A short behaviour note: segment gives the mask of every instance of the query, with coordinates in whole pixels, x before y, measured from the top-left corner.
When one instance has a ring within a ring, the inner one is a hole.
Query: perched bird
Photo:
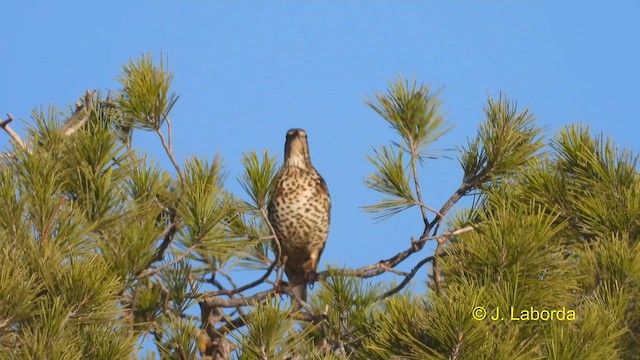
[[[327,239],[330,221],[330,198],[327,186],[324,180],[312,165],[310,158],[306,132],[302,129],[290,129],[286,135],[284,163],[277,176],[270,198],[268,206],[268,217],[281,246],[281,261],[288,279],[293,296],[302,301],[306,302],[307,296],[307,284],[315,280],[317,267]],[[298,311],[301,307],[299,301],[293,300],[293,308]]]

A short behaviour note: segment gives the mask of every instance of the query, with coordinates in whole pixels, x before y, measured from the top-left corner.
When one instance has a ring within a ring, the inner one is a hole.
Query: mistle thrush
[[[307,299],[307,284],[315,279],[317,267],[327,239],[330,221],[330,198],[327,186],[324,180],[312,165],[310,158],[306,132],[301,129],[292,129],[287,132],[286,137],[284,163],[278,174],[273,188],[268,206],[268,217],[281,246],[281,260],[290,285],[292,295],[305,303]],[[301,307],[299,302],[292,298],[293,308],[298,311]]]

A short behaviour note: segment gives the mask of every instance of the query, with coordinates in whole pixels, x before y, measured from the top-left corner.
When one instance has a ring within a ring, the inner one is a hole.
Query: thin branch
[[[135,322],[135,309],[138,298],[139,290],[139,286],[134,285],[132,289],[132,294],[130,298],[128,312],[127,310],[126,320],[129,325],[129,331],[133,331],[134,330]]]
[[[436,209],[422,203],[416,202],[415,203],[415,204],[422,208],[435,214],[442,217],[443,215],[441,212]]]
[[[187,256],[190,252],[196,248],[199,244],[194,244],[185,251],[184,253],[177,257],[173,260],[153,269],[148,269],[143,272],[136,278],[141,279],[151,276],[152,276],[166,268],[175,264],[179,262]]]
[[[170,120],[168,116],[165,118],[166,124],[167,122],[168,141],[168,149],[173,153],[172,129],[172,125]]]
[[[438,257],[443,253],[444,249],[443,244],[445,242],[438,240],[438,242],[435,253],[435,257],[432,263],[432,270],[435,287],[436,294],[441,295],[441,289],[442,275],[439,269],[439,264]]]
[[[447,232],[436,236],[429,236],[412,241],[412,247],[398,253],[392,257],[354,270],[344,269],[332,269],[331,272],[344,276],[353,276],[361,278],[367,278],[379,275],[390,270],[387,270],[391,268],[394,268],[413,254],[421,250],[426,241],[434,239],[446,239],[467,232],[474,230],[474,226],[468,226],[451,232]],[[331,274],[327,271],[323,271],[318,274],[318,279],[323,279],[329,277]]]
[[[215,272],[216,273],[221,275],[227,280],[233,289],[237,288],[237,286],[235,282],[231,276],[224,271],[220,269],[216,269]]]
[[[238,307],[252,305],[265,299],[269,296],[277,293],[275,289],[271,289],[266,291],[260,292],[248,297],[230,298],[223,298],[215,296],[210,296],[206,297],[203,301],[210,307],[222,308],[236,308]]]
[[[460,186],[441,208],[434,219],[426,226],[422,235],[421,234],[421,238],[428,236],[429,232],[433,229],[432,235],[435,235],[439,226],[447,212],[465,195],[472,189],[477,185],[470,182],[465,182]]]
[[[163,314],[171,318],[174,318],[175,316],[170,310],[168,305],[170,297],[170,292],[157,275],[153,275],[153,276],[156,280],[155,284],[159,285],[159,286],[161,290],[161,300],[162,304]]]
[[[416,161],[418,156],[419,156],[416,152],[415,146],[412,140],[410,146],[411,159],[410,163],[411,165],[411,169],[417,200],[420,205],[420,209],[423,221],[425,226],[428,226],[429,222],[421,193],[421,189],[418,177]]]
[[[159,129],[155,131],[157,133],[164,148],[177,173],[181,183],[184,184],[185,180],[184,176],[181,169],[178,164],[175,158],[172,150],[167,143],[163,134],[161,130]]]
[[[378,299],[381,300],[386,298],[395,294],[405,287],[410,281],[417,273],[419,269],[427,263],[435,260],[436,256],[430,256],[425,258],[416,264],[410,273],[406,274],[403,280],[400,284],[381,295]]]
[[[7,114],[7,119],[0,122],[0,128],[1,128],[6,132],[21,149],[25,149],[26,147],[22,139],[9,125],[13,120],[14,120],[12,115],[8,113]]]
[[[245,317],[240,316],[230,321],[229,321],[224,325],[220,327],[213,330],[215,332],[216,336],[222,336],[238,328],[242,327],[246,324]]]
[[[433,230],[432,234],[437,234],[445,214],[464,196],[469,193],[472,189],[476,188],[486,180],[490,171],[490,169],[485,168],[476,175],[464,182],[447,201],[440,210],[440,214],[435,217],[425,228],[422,237],[428,235],[429,231]],[[442,239],[438,239],[438,242],[435,253],[436,258],[432,261],[432,273],[435,285],[435,290],[438,295],[441,293],[441,288],[440,284],[442,280],[442,276],[439,269],[439,262],[437,258],[438,256],[442,255],[446,238]]]
[[[393,273],[393,274],[401,276],[407,276],[408,274],[408,273],[392,268],[382,263],[381,268],[384,269],[386,273],[387,272]]]
[[[156,251],[156,255],[149,265],[154,262],[160,261],[164,258],[164,254],[174,238],[178,228],[177,225],[177,215],[175,210],[171,208],[168,209],[169,214],[169,218],[170,224],[166,231],[165,230],[165,235],[163,241],[160,245]]]

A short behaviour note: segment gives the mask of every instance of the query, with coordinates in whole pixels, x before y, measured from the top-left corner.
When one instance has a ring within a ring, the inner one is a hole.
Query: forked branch
[[[331,273],[346,276],[353,276],[361,278],[367,278],[379,275],[394,268],[412,255],[420,251],[426,241],[434,239],[438,240],[443,239],[447,239],[454,236],[471,231],[475,228],[472,226],[468,226],[451,232],[444,233],[436,236],[429,236],[412,241],[412,246],[405,250],[398,253],[390,258],[356,269],[351,270],[347,269],[333,269],[331,272],[325,271],[319,273],[317,278],[321,279],[329,277]]]

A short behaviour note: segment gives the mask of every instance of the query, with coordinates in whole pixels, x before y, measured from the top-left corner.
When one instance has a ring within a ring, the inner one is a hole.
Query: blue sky
[[[411,236],[419,236],[422,230],[418,208],[377,224],[358,209],[381,198],[361,182],[373,168],[365,159],[373,146],[397,140],[387,124],[363,103],[378,91],[385,91],[388,82],[401,74],[442,89],[443,111],[454,129],[432,146],[432,150],[453,148],[475,134],[488,95],[497,96],[501,90],[523,107],[529,107],[549,134],[569,123],[582,122],[615,138],[618,144],[638,152],[640,124],[636,109],[640,96],[639,3],[631,1],[517,1],[424,1],[136,1],[84,2],[4,1],[0,6],[3,28],[0,34],[0,114],[11,113],[17,118],[28,120],[32,107],[53,104],[64,109],[87,89],[116,89],[121,65],[144,53],[169,56],[170,70],[175,73],[173,90],[181,96],[172,114],[176,155],[181,158],[194,154],[211,157],[218,152],[226,165],[228,189],[241,193],[236,179],[241,173],[240,158],[243,151],[268,149],[281,159],[286,130],[295,126],[308,130],[313,162],[329,184],[333,202],[333,223],[321,266],[328,263],[355,267],[375,262],[407,247]],[[427,162],[421,172],[427,204],[439,208],[462,181],[458,161],[441,159]],[[155,138],[139,132],[134,135],[135,145],[156,155],[166,168],[171,168]],[[0,147],[8,143],[7,137],[0,133]]]

